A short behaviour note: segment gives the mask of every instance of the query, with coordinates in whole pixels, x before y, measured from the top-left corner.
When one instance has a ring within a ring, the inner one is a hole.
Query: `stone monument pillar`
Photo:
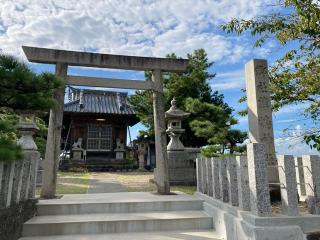
[[[143,141],[142,141],[138,143],[138,159],[139,163],[138,161],[139,166],[138,170],[141,171],[146,171],[145,166],[145,156],[147,149],[147,142]]]
[[[278,172],[276,167],[269,167],[272,166],[277,165],[277,161],[275,152],[274,135],[273,130],[271,101],[270,92],[267,60],[255,59],[245,64],[246,85],[246,89],[248,109],[249,131],[249,138],[252,143],[261,143],[265,145],[267,158],[268,174],[268,179],[269,183],[278,183],[279,179]]]
[[[183,185],[191,185],[195,184],[195,170],[193,160],[189,158],[188,152],[186,150],[179,138],[185,131],[181,125],[182,120],[188,117],[190,113],[183,112],[183,111],[177,108],[175,97],[171,102],[171,107],[165,114],[166,119],[168,122],[168,127],[166,131],[170,138],[170,142],[167,146],[168,162],[169,174],[169,178],[170,184]]]

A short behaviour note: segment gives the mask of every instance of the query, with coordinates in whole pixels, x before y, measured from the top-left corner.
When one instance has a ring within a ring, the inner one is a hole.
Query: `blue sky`
[[[238,99],[242,94],[241,90],[244,86],[244,64],[253,58],[266,58],[270,64],[287,49],[277,45],[275,41],[270,41],[261,48],[253,49],[252,44],[254,39],[247,35],[240,36],[224,34],[218,27],[233,17],[240,18],[251,18],[276,10],[270,5],[275,1],[256,0],[252,1],[242,0],[135,0],[130,1],[118,0],[71,0],[67,1],[61,0],[0,0],[0,49],[4,52],[13,54],[25,60],[20,46],[24,45],[74,50],[81,50],[115,54],[150,56],[163,57],[167,54],[173,52],[182,57],[198,48],[203,48],[207,51],[209,59],[216,62],[210,70],[218,74],[210,83],[212,88],[225,95],[225,101],[235,109],[235,117],[236,111],[245,108],[245,104],[239,104]],[[287,106],[274,114],[274,129],[276,140],[276,149],[279,154],[293,154],[297,155],[315,153],[298,138],[299,132],[313,124],[301,115],[305,105]],[[134,79],[143,79],[143,72],[75,68],[69,68],[69,74]],[[49,65],[30,64],[32,68],[38,72],[47,71],[54,71],[54,67]],[[239,123],[236,127],[247,131],[247,118],[239,116]],[[138,130],[143,127],[139,124],[130,129],[132,136],[136,136]],[[282,131],[287,128],[293,129],[288,135]]]

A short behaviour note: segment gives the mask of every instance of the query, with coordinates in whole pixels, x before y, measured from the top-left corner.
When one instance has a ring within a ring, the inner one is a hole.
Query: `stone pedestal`
[[[125,156],[125,152],[121,150],[116,150],[116,159],[118,159],[123,160]]]
[[[72,150],[73,154],[73,160],[82,160],[83,158],[82,159],[82,154],[83,150],[81,149],[74,149]]]
[[[169,176],[169,180],[171,185],[195,185],[196,183],[196,171],[194,167],[194,163],[192,159],[188,159],[188,153],[185,151],[167,151],[168,157]]]

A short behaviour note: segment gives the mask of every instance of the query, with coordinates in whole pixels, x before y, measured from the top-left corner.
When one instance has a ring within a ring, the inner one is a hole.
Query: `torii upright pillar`
[[[167,143],[165,119],[163,87],[162,70],[158,69],[153,71],[152,76],[152,81],[154,82],[153,99],[154,122],[155,138],[156,160],[156,168],[154,174],[154,176],[158,191],[159,194],[169,194],[170,192],[169,178],[168,167],[168,160],[166,147]]]
[[[59,160],[60,150],[60,144],[62,125],[63,117],[64,101],[65,81],[66,81],[68,65],[64,63],[56,63],[56,67],[55,72],[56,76],[63,82],[62,86],[56,90],[54,96],[56,100],[56,104],[50,111],[49,123],[47,139],[45,157],[44,162],[44,166],[43,183],[41,191],[41,198],[54,198],[56,189],[57,173]]]

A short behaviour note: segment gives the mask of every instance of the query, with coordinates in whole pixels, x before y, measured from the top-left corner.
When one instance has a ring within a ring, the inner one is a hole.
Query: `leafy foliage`
[[[320,150],[320,135],[314,134],[310,134],[312,135],[306,135],[305,138],[306,143],[310,145],[311,147],[315,149]]]
[[[141,136],[150,136],[154,137],[154,129],[153,112],[153,108],[152,104],[153,104],[152,96],[152,92],[148,90],[149,91],[136,91],[134,95],[133,95],[128,98],[128,101],[133,107],[142,124],[147,128],[147,131],[140,131],[139,134]]]
[[[15,126],[18,120],[17,116],[14,114],[8,114],[8,110],[1,114],[0,115],[0,161],[1,161],[5,160],[10,161],[22,158],[22,151],[21,147],[16,144],[17,139]]]
[[[282,7],[279,11],[268,15],[261,16],[256,19],[245,20],[233,19],[227,24],[222,25],[222,29],[228,33],[233,33],[242,34],[248,30],[252,36],[259,36],[254,45],[256,47],[260,47],[269,39],[275,40],[281,45],[285,45],[290,49],[269,68],[269,73],[271,86],[273,105],[273,109],[278,110],[284,106],[292,104],[303,103],[307,104],[305,111],[306,116],[316,121],[320,121],[320,19],[320,1],[308,0],[284,0],[278,2]],[[320,150],[319,134],[305,135],[305,141],[313,147]],[[240,100],[245,102],[245,97]]]
[[[56,79],[55,75],[48,73],[37,75],[29,69],[27,65],[21,62],[12,56],[4,55],[0,55],[0,88],[1,92],[0,99],[0,107],[5,107],[17,110],[17,109],[24,110],[47,110],[54,105],[55,102],[53,96],[54,90],[60,86],[60,82]]]
[[[17,130],[17,125],[19,120],[19,116],[11,110],[5,109],[1,109],[0,112],[0,161],[2,161],[1,159],[8,161],[12,160],[21,159],[21,150],[20,146],[16,145],[16,141],[20,138],[19,133]],[[35,133],[34,138],[35,142],[42,157],[44,157],[46,144],[47,128],[45,121],[37,116],[36,120],[36,124],[39,130]]]
[[[18,136],[16,126],[18,119],[17,110],[22,110],[43,111],[53,107],[55,103],[54,97],[54,91],[62,84],[53,74],[45,73],[38,75],[31,71],[26,64],[21,62],[12,56],[0,54],[0,138],[0,161],[8,161],[21,159],[22,153],[21,148],[16,143]],[[38,145],[40,152],[43,152],[45,147],[44,143],[46,138],[46,127],[44,121],[38,118],[37,119],[37,124],[41,130],[35,135],[35,140]]]
[[[181,74],[173,73],[164,73],[164,80],[165,109],[169,109],[172,98],[175,97],[179,108],[187,112],[191,113],[190,117],[183,122],[183,126],[187,132],[182,136],[182,140],[186,146],[196,146],[198,147],[213,143],[219,142],[221,147],[219,151],[223,148],[222,152],[230,146],[224,139],[230,130],[232,125],[236,124],[237,120],[232,117],[232,110],[224,101],[223,95],[212,91],[208,82],[216,75],[209,72],[208,70],[214,63],[209,61],[206,53],[203,49],[199,49],[192,54],[188,54],[189,64],[185,73]],[[152,91],[138,91],[129,98],[129,102],[132,106],[143,124],[147,127],[147,131],[140,132],[142,135],[153,136],[153,120]],[[169,54],[168,58],[177,58],[176,54]],[[151,74],[147,71],[146,78],[150,81]],[[222,132],[226,134],[219,134]]]

